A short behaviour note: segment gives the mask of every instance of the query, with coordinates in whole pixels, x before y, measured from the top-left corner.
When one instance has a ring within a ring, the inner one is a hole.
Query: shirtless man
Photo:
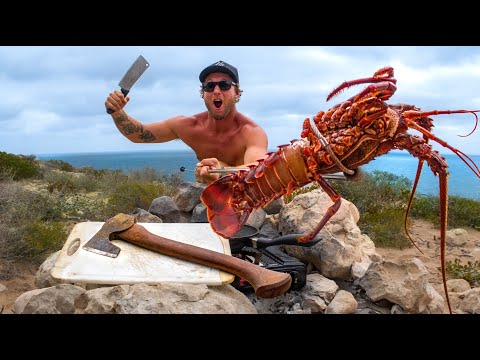
[[[266,158],[268,143],[267,135],[263,129],[251,119],[237,111],[236,104],[240,99],[243,92],[240,88],[238,70],[233,66],[220,60],[204,69],[199,76],[201,84],[200,94],[204,101],[207,111],[189,116],[180,115],[161,121],[145,124],[129,116],[123,109],[130,99],[117,90],[109,94],[104,106],[113,110],[112,117],[116,126],[123,135],[133,142],[138,143],[161,143],[179,139],[193,149],[199,161],[195,171],[196,181],[203,183],[209,183],[219,178],[221,174],[215,173],[209,174],[207,170],[225,167],[244,167],[251,164],[257,164],[257,160]]]

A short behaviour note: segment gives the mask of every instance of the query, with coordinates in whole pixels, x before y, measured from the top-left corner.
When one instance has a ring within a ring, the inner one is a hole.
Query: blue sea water
[[[57,159],[65,161],[76,167],[88,166],[97,169],[106,169],[127,171],[131,169],[141,169],[145,167],[153,168],[165,175],[175,173],[183,174],[184,179],[189,182],[194,180],[193,171],[198,160],[192,151],[163,151],[113,152],[96,153],[52,154],[37,155],[38,159],[45,160]],[[442,154],[445,158],[449,167],[448,170],[450,174],[449,179],[448,190],[451,195],[480,200],[480,180],[456,154]],[[370,172],[376,170],[386,171],[399,176],[403,176],[413,181],[417,170],[418,159],[405,152],[391,152],[372,161],[361,168],[365,171]],[[438,194],[439,188],[438,178],[434,175],[425,162],[417,190],[421,194]],[[480,155],[470,156],[480,166]],[[184,167],[187,171],[181,172],[180,167]]]

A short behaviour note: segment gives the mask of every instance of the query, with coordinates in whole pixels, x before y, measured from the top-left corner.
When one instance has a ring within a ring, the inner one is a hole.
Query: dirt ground
[[[435,285],[440,285],[443,289],[442,277],[440,269],[441,265],[440,250],[440,231],[429,222],[424,220],[414,220],[411,230],[409,231],[410,235],[423,254],[413,246],[406,249],[381,248],[377,247],[376,250],[382,257],[388,260],[400,260],[415,257],[419,258],[427,268],[430,274],[429,281],[438,292],[439,288]],[[446,261],[452,261],[458,258],[462,263],[473,262],[476,260],[473,255],[473,251],[480,248],[480,231],[475,229],[465,229],[468,234],[468,240],[463,246],[451,246],[447,240],[446,253]],[[439,292],[443,297],[443,292]]]
[[[394,260],[401,261],[408,258],[417,257],[422,261],[429,271],[430,275],[429,281],[440,294],[444,297],[441,272],[439,270],[441,265],[440,258],[440,243],[439,230],[434,227],[431,223],[421,220],[415,220],[411,229],[410,234],[423,253],[421,253],[413,246],[406,249],[376,248],[377,252],[383,257],[388,260]],[[0,314],[13,314],[13,304],[18,296],[27,291],[35,289],[34,280],[38,266],[27,262],[14,265],[14,271],[17,275],[8,280],[0,280]],[[453,260],[457,258],[466,263],[468,261],[476,261],[471,252],[476,249],[480,249],[480,231],[473,229],[465,229],[468,233],[469,241],[460,247],[452,246],[447,246],[446,255],[446,260]],[[5,264],[0,264],[0,266],[5,266]]]
[[[13,314],[13,306],[17,297],[23,293],[37,288],[34,283],[36,272],[39,266],[35,265],[30,262],[23,262],[25,263],[7,264],[0,264],[3,267],[7,266],[15,268],[9,270],[17,275],[7,280],[0,280],[0,314]],[[3,284],[6,288],[2,287]]]

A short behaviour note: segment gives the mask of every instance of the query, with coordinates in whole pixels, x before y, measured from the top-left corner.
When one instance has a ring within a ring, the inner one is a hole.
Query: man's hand
[[[223,165],[218,159],[214,158],[208,158],[204,159],[197,164],[195,172],[196,182],[208,184],[220,178],[221,174],[213,173],[212,174],[208,173],[208,170],[219,169],[223,167]]]
[[[130,99],[128,96],[126,97],[118,90],[116,90],[112,93],[110,93],[105,102],[106,109],[110,109],[114,112],[116,112],[122,109],[127,104]]]

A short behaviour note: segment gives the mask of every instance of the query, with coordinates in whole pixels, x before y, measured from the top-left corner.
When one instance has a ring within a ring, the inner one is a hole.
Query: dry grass
[[[160,196],[172,194],[175,187],[182,179],[178,177],[166,177],[149,168],[126,174],[119,171],[97,170],[89,168],[81,169],[77,172],[64,171],[54,167],[66,168],[66,164],[49,162],[48,166],[41,166],[41,176],[32,179],[15,181],[13,175],[7,171],[1,172],[0,183],[0,259],[4,265],[0,271],[0,278],[12,276],[11,267],[5,265],[10,262],[29,260],[40,263],[51,253],[61,248],[75,222],[86,221],[104,221],[119,212],[131,213],[138,207],[147,210],[153,199]]]

